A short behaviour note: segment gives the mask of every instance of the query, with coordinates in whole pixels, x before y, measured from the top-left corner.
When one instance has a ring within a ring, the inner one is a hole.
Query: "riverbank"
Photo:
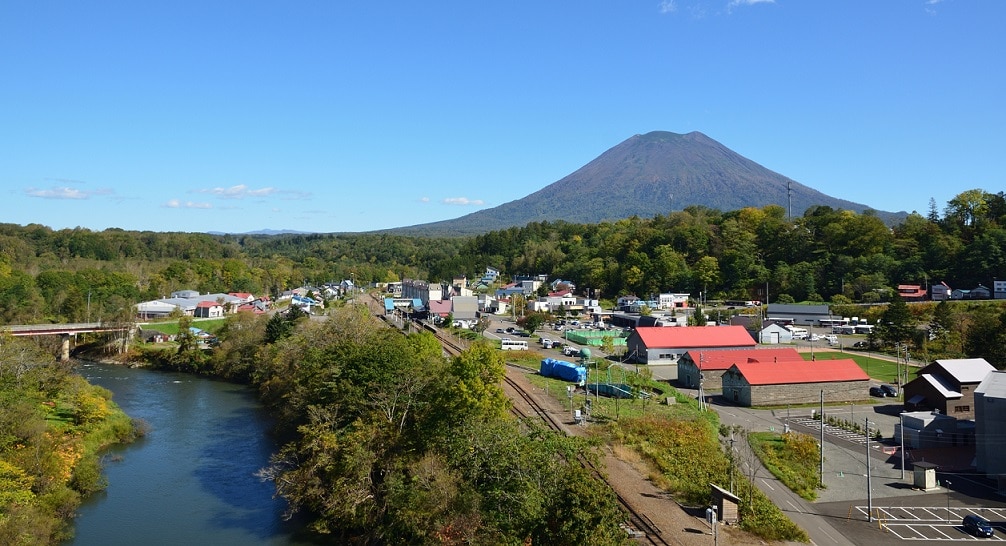
[[[73,536],[72,519],[83,499],[103,489],[107,483],[102,474],[101,455],[110,446],[133,440],[144,431],[112,401],[110,391],[90,384],[74,372],[71,366],[58,362],[32,344],[11,340],[0,348],[0,544],[54,544]]]

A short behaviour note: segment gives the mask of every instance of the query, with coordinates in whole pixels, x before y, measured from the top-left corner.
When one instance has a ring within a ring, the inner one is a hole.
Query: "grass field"
[[[899,367],[898,363],[872,356],[868,354],[860,353],[832,351],[816,351],[813,355],[813,359],[820,360],[847,359],[853,359],[871,378],[884,383],[896,384],[898,375]],[[812,359],[812,353],[800,353],[807,361]],[[905,373],[902,364],[902,375]]]

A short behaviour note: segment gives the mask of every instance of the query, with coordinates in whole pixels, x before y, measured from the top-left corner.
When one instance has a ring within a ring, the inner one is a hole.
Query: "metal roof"
[[[727,370],[735,363],[739,362],[778,363],[784,361],[805,361],[795,348],[772,348],[770,349],[750,349],[703,351],[693,350],[686,352],[686,356],[690,361],[703,370]]]
[[[941,377],[935,374],[926,373],[920,376],[922,378],[937,390],[944,399],[958,399],[962,397],[961,393],[956,391]]]
[[[935,363],[960,383],[979,383],[983,381],[989,372],[993,371],[996,369],[984,359],[980,358],[972,358],[968,359],[954,359],[936,360]]]
[[[806,361],[788,361],[775,363],[771,365],[755,362],[735,363],[730,369],[736,369],[750,385],[770,385],[857,381],[869,381],[868,375],[851,359],[838,359],[834,360]]]
[[[660,348],[733,347],[754,347],[756,342],[743,326],[691,326],[689,327],[642,327],[636,328],[633,335],[638,335],[647,349]]]
[[[994,371],[989,373],[975,391],[975,393],[982,393],[988,398],[1006,398],[1006,371]]]

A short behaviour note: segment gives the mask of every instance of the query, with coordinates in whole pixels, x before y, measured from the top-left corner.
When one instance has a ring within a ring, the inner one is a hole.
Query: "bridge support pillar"
[[[61,342],[60,361],[69,361],[70,357],[70,344],[71,334],[61,334]]]

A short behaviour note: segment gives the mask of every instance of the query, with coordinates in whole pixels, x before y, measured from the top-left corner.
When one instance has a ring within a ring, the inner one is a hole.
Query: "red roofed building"
[[[907,302],[913,302],[924,301],[927,295],[927,291],[919,285],[904,285],[897,285],[897,292],[902,299]]]
[[[729,369],[734,363],[743,362],[775,363],[786,361],[800,361],[804,360],[795,348],[757,349],[702,351],[689,351],[678,360],[678,383],[688,388],[696,388],[699,384],[699,373],[703,375],[703,390],[719,391],[722,386],[721,379],[722,373]]]
[[[868,398],[869,377],[851,358],[840,360],[788,361],[768,365],[758,362],[734,363],[722,376],[722,394],[727,400],[742,406],[771,406],[813,403],[819,401],[822,391],[826,402],[851,402]]]
[[[753,349],[757,343],[743,326],[698,326],[696,327],[637,327],[627,339],[627,353],[640,363],[653,365],[664,364],[677,364],[678,359],[687,352],[695,350],[711,351],[733,349]],[[671,380],[676,379],[676,372],[666,377]]]
[[[194,317],[201,318],[219,318],[224,316],[224,309],[222,305],[214,301],[201,301],[196,306],[194,312]]]

